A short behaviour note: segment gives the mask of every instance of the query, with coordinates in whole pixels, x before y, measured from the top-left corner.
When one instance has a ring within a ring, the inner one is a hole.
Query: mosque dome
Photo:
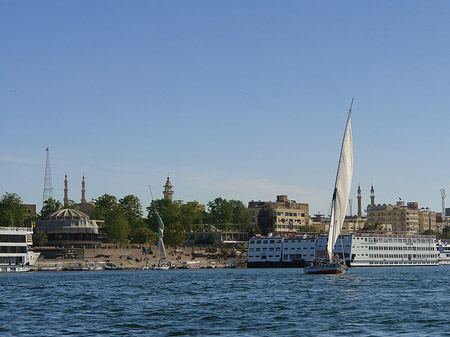
[[[89,216],[86,214],[78,210],[72,209],[63,209],[53,213],[49,216],[49,220],[89,220]]]

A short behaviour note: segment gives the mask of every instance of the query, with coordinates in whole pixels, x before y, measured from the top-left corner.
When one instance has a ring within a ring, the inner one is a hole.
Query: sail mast
[[[351,112],[354,99],[352,99],[351,105],[349,110],[346,127],[342,143],[340,156],[333,195],[328,235],[327,251],[329,260],[332,261],[334,246],[340,234],[341,228],[344,221],[350,192],[353,169],[353,150],[351,124]]]

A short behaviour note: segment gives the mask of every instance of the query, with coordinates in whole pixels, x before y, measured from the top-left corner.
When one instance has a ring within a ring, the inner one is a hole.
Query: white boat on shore
[[[183,262],[182,267],[180,268],[185,269],[200,269],[201,267],[200,261],[196,260],[190,260],[192,261],[187,261]]]
[[[22,227],[0,227],[0,272],[25,272],[30,270],[36,262],[40,254],[32,251],[31,249],[32,243],[32,236],[33,232],[32,228]]]

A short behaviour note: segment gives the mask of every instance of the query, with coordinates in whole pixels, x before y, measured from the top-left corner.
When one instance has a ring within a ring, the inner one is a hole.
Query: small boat
[[[192,261],[188,261],[184,262],[181,268],[184,269],[200,269],[201,265],[200,266],[200,261],[196,260],[190,260]]]
[[[165,270],[174,269],[174,263],[170,261],[167,261],[167,257],[165,248],[163,240],[164,236],[164,224],[161,218],[154,202],[153,197],[150,186],[149,185],[151,195],[152,197],[152,202],[154,209],[158,225],[158,234],[157,249],[159,250],[160,254],[160,258],[158,264],[152,266],[151,270]]]
[[[206,268],[209,269],[216,269],[217,267],[217,266],[216,262],[212,261],[208,263]]]
[[[342,251],[342,260],[339,260],[339,256],[334,254],[334,247],[337,240],[340,235],[342,225],[344,221],[348,203],[352,179],[353,169],[353,149],[352,142],[351,115],[353,98],[348,115],[344,136],[342,143],[340,156],[334,190],[332,198],[331,211],[327,242],[327,256],[325,261],[316,261],[303,269],[306,274],[344,274],[348,269],[345,263],[344,253]]]

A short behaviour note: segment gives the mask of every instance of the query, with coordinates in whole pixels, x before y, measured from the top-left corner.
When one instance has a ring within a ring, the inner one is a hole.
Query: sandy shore
[[[159,262],[159,255],[155,254],[155,250],[146,252],[140,247],[113,247],[109,247],[93,249],[84,249],[84,257],[75,259],[65,259],[61,258],[53,259],[45,259],[42,255],[37,261],[32,270],[47,269],[56,267],[59,268],[72,268],[96,265],[109,266],[113,266],[125,269],[142,269],[145,267],[150,267]],[[246,268],[246,258],[242,257],[237,257],[223,258],[207,254],[202,247],[185,247],[176,249],[167,250],[167,260],[175,262],[175,268],[181,268],[184,262],[195,260],[199,261],[201,268],[205,268],[213,262],[219,268],[224,268],[228,264],[235,263],[237,268]]]

